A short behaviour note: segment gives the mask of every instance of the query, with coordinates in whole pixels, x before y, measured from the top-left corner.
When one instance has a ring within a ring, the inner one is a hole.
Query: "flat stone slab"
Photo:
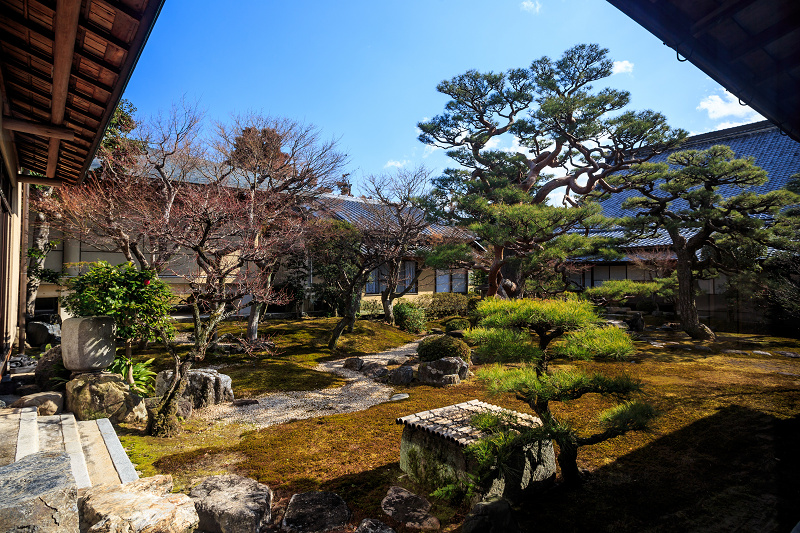
[[[300,533],[324,533],[342,527],[348,523],[350,512],[344,500],[335,493],[327,492],[307,492],[293,495],[287,507],[282,524],[285,531]]]
[[[28,455],[14,463],[0,467],[0,531],[9,531],[47,533],[77,533],[79,529],[79,519],[77,501],[77,487],[72,472],[70,458],[67,453],[53,452],[41,452]]]
[[[190,496],[193,501],[200,520],[199,530],[209,533],[260,533],[268,528],[271,517],[271,506],[273,495],[269,487],[252,479],[236,475],[220,475],[209,477],[192,489]]]

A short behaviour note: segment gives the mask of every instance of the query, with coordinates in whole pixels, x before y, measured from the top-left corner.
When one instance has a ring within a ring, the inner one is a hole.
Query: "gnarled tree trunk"
[[[700,322],[697,310],[694,291],[694,279],[691,267],[691,252],[686,250],[676,250],[677,260],[678,294],[676,300],[682,330],[688,334],[691,338],[698,340],[715,340],[715,334],[705,325]]]

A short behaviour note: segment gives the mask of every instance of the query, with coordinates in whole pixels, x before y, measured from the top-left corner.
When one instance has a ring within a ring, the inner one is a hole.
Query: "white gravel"
[[[344,359],[319,364],[314,370],[333,373],[345,378],[347,382],[343,387],[306,391],[294,391],[282,393],[272,393],[256,398],[259,403],[237,407],[230,403],[220,404],[195,411],[195,416],[208,420],[249,424],[261,428],[296,420],[364,410],[374,405],[388,401],[394,392],[391,387],[378,383],[360,373],[343,368]],[[388,351],[360,357],[366,362],[372,361],[385,363],[396,357],[409,357],[415,355],[418,342],[413,342]]]

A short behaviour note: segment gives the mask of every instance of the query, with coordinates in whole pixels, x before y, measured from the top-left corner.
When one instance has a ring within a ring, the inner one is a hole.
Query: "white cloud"
[[[423,158],[426,158],[435,152],[439,150],[442,150],[442,148],[436,146],[430,145],[425,145],[424,147]]]
[[[633,72],[634,65],[632,62],[625,60],[621,61],[613,61],[612,74],[629,73]]]
[[[399,161],[393,160],[389,160],[384,166],[384,168],[388,168],[392,167],[401,168],[405,166],[411,162],[408,160]]]
[[[537,14],[539,13],[542,6],[540,2],[536,0],[531,1],[529,0],[521,2],[520,7],[522,10]]]
[[[754,121],[749,119],[754,116],[756,121],[760,116],[748,106],[744,106],[740,105],[737,97],[726,90],[721,95],[717,94],[713,94],[703,99],[696,109],[700,111],[706,110],[710,119],[719,119],[725,117],[736,117],[749,120],[743,123]]]

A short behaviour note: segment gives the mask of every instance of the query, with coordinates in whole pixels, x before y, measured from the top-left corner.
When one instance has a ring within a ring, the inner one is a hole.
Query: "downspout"
[[[22,217],[21,240],[20,249],[21,253],[20,262],[19,287],[18,322],[19,331],[18,336],[18,353],[23,356],[25,352],[27,316],[26,318],[27,298],[27,281],[28,259],[27,255],[29,231],[29,208],[30,184],[25,184],[23,190],[23,196],[21,204]]]

